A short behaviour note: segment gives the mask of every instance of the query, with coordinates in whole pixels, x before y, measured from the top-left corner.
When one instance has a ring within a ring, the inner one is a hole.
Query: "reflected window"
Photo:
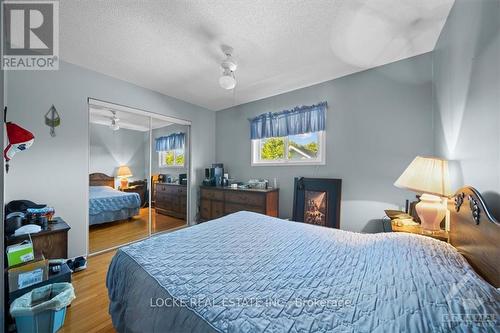
[[[184,167],[185,165],[185,156],[184,149],[174,149],[176,150],[162,151],[158,152],[159,156],[159,167]]]

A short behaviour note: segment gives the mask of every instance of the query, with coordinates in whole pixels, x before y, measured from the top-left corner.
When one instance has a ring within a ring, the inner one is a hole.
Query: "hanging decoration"
[[[6,128],[8,143],[7,147],[4,149],[4,153],[6,173],[8,173],[9,169],[9,162],[17,152],[20,152],[26,150],[33,144],[34,140],[34,136],[32,133],[16,124],[11,122],[7,122],[7,106],[4,109],[4,123],[6,124]]]
[[[50,127],[50,135],[53,137],[57,136],[56,135],[55,131],[55,127],[58,127],[60,125],[61,121],[60,117],[54,105],[52,105],[49,110],[45,115],[45,124]]]

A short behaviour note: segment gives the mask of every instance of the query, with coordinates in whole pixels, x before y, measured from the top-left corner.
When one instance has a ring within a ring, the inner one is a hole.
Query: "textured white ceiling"
[[[104,73],[212,110],[218,110],[300,88],[431,51],[434,47],[454,0],[206,0],[114,0],[98,1],[60,0],[60,53],[63,60]],[[236,75],[238,82],[235,91],[226,91],[219,87],[218,80],[221,73],[219,64],[223,57],[220,47],[223,43],[232,46],[239,66]]]

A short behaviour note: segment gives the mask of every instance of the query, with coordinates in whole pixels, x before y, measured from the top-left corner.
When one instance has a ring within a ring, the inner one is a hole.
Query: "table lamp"
[[[394,184],[395,186],[413,191],[421,194],[420,201],[415,207],[421,222],[422,229],[430,231],[440,230],[440,224],[447,213],[447,206],[442,201],[442,197],[446,197],[450,195],[450,191],[448,161],[438,158],[417,156],[398,179]]]
[[[127,166],[120,166],[117,172],[117,177],[120,178],[120,185],[122,189],[124,189],[128,187],[128,178],[131,177],[132,177],[132,173],[129,167]]]

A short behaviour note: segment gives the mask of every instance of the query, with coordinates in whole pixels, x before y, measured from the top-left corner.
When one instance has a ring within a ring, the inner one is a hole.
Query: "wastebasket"
[[[71,283],[55,283],[34,289],[18,298],[14,300],[10,307],[10,313],[15,320],[18,333],[27,333],[50,332],[55,333],[63,326],[67,307],[75,297],[74,290]]]

